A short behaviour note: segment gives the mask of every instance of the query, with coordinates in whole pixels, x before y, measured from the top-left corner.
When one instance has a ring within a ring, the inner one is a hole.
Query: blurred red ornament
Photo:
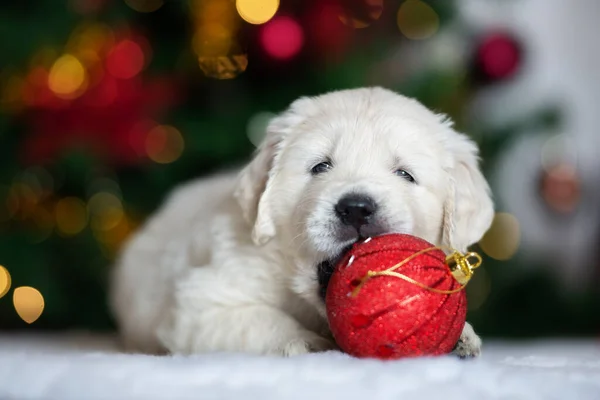
[[[543,199],[547,206],[552,210],[560,214],[569,214],[575,211],[579,203],[581,196],[581,183],[575,167],[568,163],[559,163],[546,170],[542,175],[540,185],[540,192]]]
[[[465,323],[467,303],[464,287],[473,270],[464,271],[466,257],[454,253],[461,262],[453,263],[452,271],[447,263],[449,259],[443,252],[426,241],[413,236],[401,234],[386,234],[355,245],[339,262],[330,280],[326,295],[327,316],[334,338],[342,350],[356,357],[370,357],[384,359],[446,354],[452,351],[459,338]],[[461,283],[455,276],[462,277]],[[469,265],[471,269],[479,265]]]
[[[504,33],[494,33],[483,38],[477,49],[476,56],[476,61],[478,72],[485,81],[498,81],[507,79],[515,75],[521,65],[522,57],[522,53],[520,45],[514,37]]]
[[[286,60],[292,58],[298,54],[302,48],[304,43],[304,33],[299,23],[293,18],[286,16],[282,16],[274,18],[262,26],[260,33],[260,40],[265,52],[273,58],[281,60]]]

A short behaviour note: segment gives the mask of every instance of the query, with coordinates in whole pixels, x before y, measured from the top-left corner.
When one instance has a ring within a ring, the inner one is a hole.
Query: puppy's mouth
[[[355,242],[345,247],[337,256],[327,259],[323,261],[317,265],[317,274],[319,289],[319,294],[320,298],[324,301],[326,296],[328,285],[332,275],[338,263],[347,252],[351,249]]]

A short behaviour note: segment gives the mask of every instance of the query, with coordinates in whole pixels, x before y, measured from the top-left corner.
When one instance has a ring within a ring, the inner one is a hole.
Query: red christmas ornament
[[[338,263],[329,283],[326,296],[328,319],[334,338],[342,350],[354,356],[387,359],[445,354],[451,352],[459,338],[465,323],[467,304],[464,288],[472,273],[482,260],[475,252],[464,255],[457,252],[447,257],[440,249],[417,237],[401,234],[387,234],[356,244]]]
[[[521,65],[522,53],[520,45],[514,37],[504,33],[494,33],[483,38],[478,47],[476,55],[476,61],[478,72],[484,80],[491,82],[505,80],[515,75]]]

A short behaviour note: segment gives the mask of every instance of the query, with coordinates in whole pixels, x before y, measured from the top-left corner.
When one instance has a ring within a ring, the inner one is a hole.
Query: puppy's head
[[[235,195],[247,220],[253,227],[253,240],[259,245],[275,239],[279,248],[292,262],[295,268],[291,278],[293,289],[324,313],[323,297],[331,268],[345,249],[361,238],[392,232],[413,234],[436,244],[441,244],[463,250],[480,239],[492,222],[493,207],[487,183],[479,170],[476,145],[465,136],[453,130],[451,123],[443,117],[433,113],[415,101],[381,88],[364,88],[329,93],[318,97],[299,99],[269,124],[266,137],[252,161],[241,173]]]

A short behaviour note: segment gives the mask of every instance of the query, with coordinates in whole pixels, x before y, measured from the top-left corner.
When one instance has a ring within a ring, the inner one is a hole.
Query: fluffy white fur
[[[379,205],[372,233],[399,232],[420,236],[433,243],[447,245],[463,250],[480,239],[492,222],[493,206],[487,183],[478,169],[477,146],[465,136],[455,131],[447,119],[430,111],[416,101],[381,88],[362,88],[333,92],[312,98],[300,98],[270,123],[264,141],[250,163],[243,169],[192,182],[176,190],[166,203],[127,244],[115,271],[111,301],[125,344],[130,350],[182,354],[222,351],[237,351],[264,354],[295,355],[334,347],[328,332],[324,304],[318,293],[317,267],[323,260],[334,260],[346,246],[357,239],[336,217],[334,207],[341,196],[350,193],[368,194]],[[468,323],[456,351],[463,356],[478,355],[481,343]],[[332,169],[317,175],[311,174],[311,167],[325,160],[331,161]],[[415,184],[394,173],[399,169],[407,170],[415,179]]]

